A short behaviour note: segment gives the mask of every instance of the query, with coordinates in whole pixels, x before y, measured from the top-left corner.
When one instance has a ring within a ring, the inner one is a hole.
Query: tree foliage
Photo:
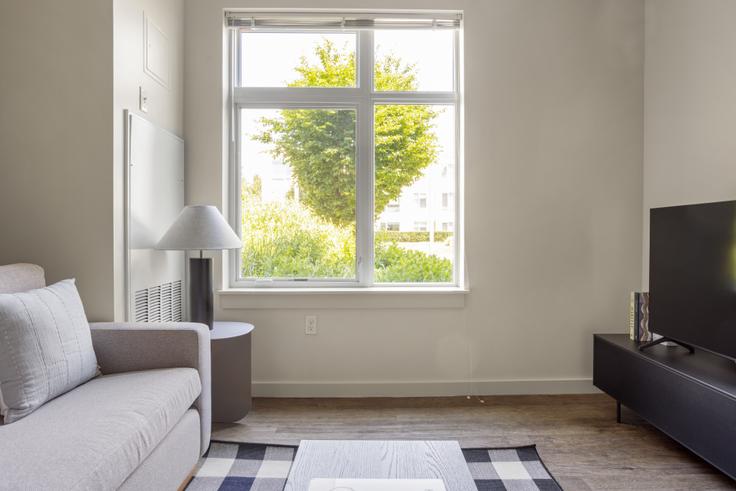
[[[337,225],[347,225],[355,222],[356,183],[356,113],[350,109],[283,109],[278,118],[262,118],[263,131],[255,137],[258,141],[273,144],[273,156],[281,158],[290,166],[299,190],[299,200],[322,219]],[[398,198],[402,189],[421,177],[423,171],[437,156],[437,137],[431,130],[437,112],[427,105],[385,105],[376,105],[374,116],[375,150],[375,215],[379,215],[389,202]],[[354,52],[339,49],[326,39],[315,51],[318,62],[311,64],[303,57],[296,70],[300,77],[288,86],[294,87],[344,87],[355,86],[356,62]],[[403,63],[395,56],[386,56],[375,64],[375,84],[378,91],[400,91],[415,90],[417,86],[414,67]]]

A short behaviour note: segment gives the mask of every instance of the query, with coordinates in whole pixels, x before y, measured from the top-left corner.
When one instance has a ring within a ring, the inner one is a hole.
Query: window
[[[426,208],[427,206],[427,194],[425,193],[415,193],[414,198],[415,203],[418,208]]]
[[[294,86],[297,82],[294,71],[305,60],[307,65],[315,65],[321,49],[328,45],[340,50],[347,57],[355,58],[357,36],[353,33],[329,32],[320,33],[304,32],[295,32],[284,30],[280,32],[242,32],[240,36],[240,70],[239,77],[240,85],[244,87],[281,87]],[[355,66],[351,70],[342,72],[339,77],[316,79],[302,76],[298,83],[300,87],[355,87],[357,82]]]
[[[449,209],[453,204],[454,194],[452,193],[442,193],[442,208],[445,209]]]
[[[232,173],[233,224],[244,242],[232,265],[232,286],[370,286],[384,284],[421,285],[458,285],[461,281],[459,263],[461,255],[456,238],[461,221],[454,206],[459,152],[458,74],[460,13],[441,12],[391,13],[300,13],[229,12],[225,14],[232,33]],[[440,223],[443,234],[433,233]]]

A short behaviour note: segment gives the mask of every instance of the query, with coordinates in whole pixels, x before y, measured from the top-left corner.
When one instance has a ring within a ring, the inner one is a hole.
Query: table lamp
[[[205,324],[213,329],[213,297],[211,259],[203,257],[202,250],[211,250],[239,249],[242,243],[216,207],[208,205],[191,205],[185,207],[157,244],[155,249],[166,250],[199,250],[199,257],[190,258],[189,268],[190,272],[190,292],[189,301],[191,321]]]

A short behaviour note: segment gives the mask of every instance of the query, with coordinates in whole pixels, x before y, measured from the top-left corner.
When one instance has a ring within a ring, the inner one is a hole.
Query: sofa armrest
[[[211,396],[210,333],[206,325],[193,323],[127,323],[102,322],[90,324],[93,345],[101,371],[105,374],[161,368],[172,368],[183,367],[196,369],[200,377],[202,392],[194,404],[199,411],[201,422],[201,452],[204,453],[209,446],[211,427]]]

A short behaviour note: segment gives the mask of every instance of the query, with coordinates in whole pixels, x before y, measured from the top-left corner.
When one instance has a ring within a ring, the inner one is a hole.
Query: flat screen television
[[[650,330],[659,335],[736,359],[736,201],[656,208],[650,211],[650,265],[649,269],[650,311]]]

